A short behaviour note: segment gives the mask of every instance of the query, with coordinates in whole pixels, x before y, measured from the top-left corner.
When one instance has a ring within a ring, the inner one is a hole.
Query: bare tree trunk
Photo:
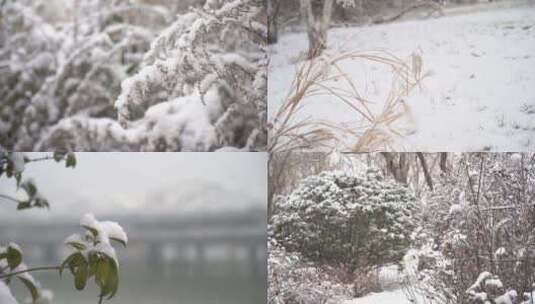
[[[268,44],[274,44],[278,42],[278,20],[277,20],[280,8],[280,0],[267,0],[268,32]]]
[[[321,49],[325,49],[327,42],[328,31],[330,24],[331,20],[334,1],[335,0],[325,0],[324,4],[322,14],[320,26],[320,37]]]
[[[394,179],[399,182],[406,185],[408,181],[409,161],[408,154],[404,153],[400,153],[382,152],[382,154],[385,160],[386,164],[387,173],[393,176]]]
[[[443,173],[447,173],[448,171],[447,163],[448,153],[444,152],[443,152],[441,153],[440,154],[440,160],[439,164],[440,168]]]
[[[327,41],[327,34],[331,19],[334,0],[324,0],[322,10],[322,15],[318,17],[314,16],[311,0],[300,0],[301,12],[301,16],[303,20],[305,28],[306,28],[309,42],[309,48],[308,55],[309,59],[319,56],[324,48],[325,49]]]
[[[431,191],[433,190],[433,184],[432,180],[426,161],[424,156],[422,152],[417,152],[417,156],[419,160],[424,173],[424,176],[427,184]]]

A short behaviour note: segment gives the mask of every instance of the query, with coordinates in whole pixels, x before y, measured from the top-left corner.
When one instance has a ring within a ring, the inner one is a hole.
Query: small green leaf
[[[81,225],[81,226],[89,231],[90,231],[94,238],[97,238],[98,236],[98,231],[95,229],[91,227],[85,225]]]
[[[63,269],[67,266],[68,266],[72,274],[74,275],[76,267],[86,262],[85,258],[81,252],[75,252],[67,257],[62,263],[59,270],[60,276],[62,275]]]
[[[70,152],[67,155],[66,163],[66,167],[68,168],[70,167],[75,168],[76,164],[76,158],[74,153]]]
[[[28,181],[23,182],[20,187],[25,191],[30,198],[33,198],[37,193],[37,189],[34,183],[33,182],[28,180]]]
[[[31,294],[33,304],[34,302],[35,304],[38,298],[39,294],[39,293],[37,288],[32,281],[31,281],[26,278],[21,276],[17,276],[20,280],[26,287],[30,292]]]
[[[17,210],[22,210],[31,208],[31,201],[22,201],[20,202],[19,202],[17,206]]]
[[[115,262],[113,260],[109,263],[113,264],[111,266],[111,273],[109,279],[109,283],[108,285],[110,290],[110,294],[108,298],[109,299],[110,299],[117,293],[119,285],[119,277],[118,268]]]
[[[14,247],[10,246],[7,249],[7,259],[8,265],[12,270],[16,268],[21,264],[22,260],[22,252],[18,249]]]
[[[87,246],[86,245],[86,244],[80,242],[70,241],[71,242],[66,242],[66,245],[68,245],[74,248],[74,249],[81,250],[85,250]]]
[[[106,259],[99,259],[96,265],[95,279],[97,283],[101,288],[106,285],[106,283],[108,279],[109,271],[110,269],[109,264]]]
[[[82,265],[79,265],[74,275],[75,277],[75,288],[78,290],[83,290],[85,287],[87,282],[88,276],[88,267],[87,263],[83,263]]]
[[[95,275],[95,279],[97,284],[101,290],[100,297],[105,297],[107,296],[109,300],[115,295],[118,289],[119,283],[118,267],[114,259],[106,256],[106,257],[100,260],[97,266],[97,271]]]
[[[92,252],[90,252],[88,256],[88,276],[90,277],[96,275],[97,268],[98,262],[98,257],[96,253]]]
[[[34,200],[34,205],[35,207],[44,208],[50,208],[50,206],[47,200],[41,197],[36,197]]]

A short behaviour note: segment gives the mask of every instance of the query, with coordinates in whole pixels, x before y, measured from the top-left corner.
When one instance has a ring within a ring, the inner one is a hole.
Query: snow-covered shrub
[[[266,144],[265,114],[266,110],[267,56],[265,50],[265,26],[258,20],[263,11],[263,2],[258,0],[234,0],[232,1],[209,1],[203,9],[193,9],[164,30],[152,43],[150,51],[146,54],[140,72],[123,81],[121,94],[115,104],[117,108],[119,122],[126,128],[141,128],[149,134],[147,142],[159,142],[167,150],[193,149],[198,150],[212,150],[226,146],[258,150]],[[151,113],[159,116],[157,121],[142,119]],[[195,141],[189,145],[183,143],[188,137]],[[205,107],[185,105],[193,102],[199,103]],[[165,124],[158,124],[160,119],[165,120]]]
[[[22,124],[24,113],[30,104],[33,95],[40,90],[47,77],[53,74],[57,67],[56,53],[60,48],[61,36],[52,26],[46,23],[30,9],[17,2],[7,1],[0,9],[0,94],[2,98],[0,110],[0,149],[12,148],[17,139],[17,134]]]
[[[332,269],[319,267],[305,260],[299,253],[289,252],[274,239],[271,236],[268,241],[268,304],[337,304],[350,297],[351,293],[351,285],[343,282],[333,273]]]
[[[466,292],[469,296],[470,303],[479,304],[512,304],[517,303],[518,294],[514,289],[506,290],[505,287],[498,276],[493,275],[488,272],[482,272],[478,277],[474,284],[469,287]]]
[[[22,126],[18,125],[16,149],[23,150],[155,151],[213,151],[229,147],[245,150],[264,150],[267,140],[266,122],[267,58],[265,47],[266,29],[261,20],[264,4],[259,0],[234,0],[230,1],[208,1],[204,7],[192,7],[188,13],[180,15],[173,24],[166,10],[153,5],[133,4],[128,1],[86,1],[82,10],[90,16],[77,26],[71,25],[63,29],[66,39],[59,56],[57,70],[35,94],[31,94],[31,104],[24,111]]]
[[[57,69],[31,97],[31,102],[22,114],[23,120],[16,136],[18,141],[15,148],[19,150],[36,150],[40,141],[46,141],[52,130],[65,119],[75,116],[102,118],[114,118],[116,114],[113,104],[120,92],[121,81],[129,75],[136,71],[140,63],[143,53],[149,49],[150,42],[156,35],[157,25],[152,28],[146,28],[133,23],[133,17],[124,16],[129,12],[141,8],[128,4],[117,4],[113,6],[108,4],[103,10],[107,13],[90,14],[82,25],[75,24],[63,29],[63,44],[55,58]],[[85,2],[82,11],[96,11],[100,4],[94,1]]]
[[[418,216],[416,200],[405,186],[383,178],[377,171],[368,171],[365,176],[353,176],[338,172],[326,172],[306,178],[291,194],[275,202],[275,213],[272,220],[274,235],[280,243],[289,250],[299,252],[304,256],[314,261],[335,266],[346,265],[351,271],[373,265],[380,265],[399,262],[411,244],[410,236],[416,225]]]
[[[515,290],[520,295],[530,292],[535,281],[535,250],[534,244],[535,209],[530,201],[535,194],[535,169],[534,158],[529,154],[466,154],[458,159],[458,169],[448,175],[435,179],[436,183],[435,191],[425,197],[424,220],[423,226],[433,247],[445,258],[447,264],[431,266],[420,281],[426,281],[421,290],[424,295],[431,289],[436,297],[444,300],[441,303],[472,303],[466,291],[478,279],[478,275],[486,271],[495,274],[507,289]],[[502,295],[501,291],[493,297]]]

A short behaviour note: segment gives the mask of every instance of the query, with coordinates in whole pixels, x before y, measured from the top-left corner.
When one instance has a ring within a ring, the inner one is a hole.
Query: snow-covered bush
[[[62,38],[61,47],[54,58],[56,64],[42,85],[29,93],[16,122],[8,125],[17,132],[8,136],[9,140],[0,140],[0,145],[7,149],[27,150],[124,151],[214,151],[228,147],[245,150],[264,150],[267,142],[266,119],[267,71],[267,57],[265,48],[266,30],[262,22],[263,2],[259,0],[208,1],[204,7],[191,7],[188,13],[178,16],[174,23],[168,8],[128,1],[93,1],[81,1],[84,18],[62,25],[60,33],[53,36]],[[13,115],[11,108],[6,108],[6,115]]]
[[[51,129],[69,117],[78,116],[100,118],[113,118],[116,114],[113,103],[119,94],[122,80],[137,70],[144,52],[149,49],[150,41],[154,38],[159,28],[156,24],[153,28],[143,27],[134,23],[135,19],[130,11],[141,10],[137,6],[125,3],[103,5],[98,1],[84,2],[80,10],[87,13],[87,18],[79,26],[78,23],[63,27],[61,32],[55,35],[62,38],[62,45],[53,59],[56,65],[53,72],[34,94],[30,94],[30,104],[26,107],[22,116],[22,123],[14,137],[18,140],[14,148],[21,150],[32,150],[39,149],[39,142],[46,141]]]
[[[306,178],[291,194],[276,201],[272,221],[275,238],[288,250],[300,252],[303,256],[320,263],[336,266],[343,265],[352,271],[372,265],[380,265],[399,262],[411,244],[411,233],[416,227],[418,215],[416,200],[405,186],[383,178],[377,171],[368,171],[365,176],[353,176],[338,172],[326,172]]]
[[[60,49],[61,37],[53,27],[45,22],[30,9],[15,1],[9,1],[0,7],[0,93],[2,97],[2,104],[0,108],[0,150],[10,148],[15,145],[25,112],[32,100],[32,96],[38,92],[47,78],[55,72],[57,65],[56,52]]]
[[[518,294],[514,289],[506,290],[505,287],[498,276],[493,275],[488,272],[482,272],[478,277],[474,284],[470,286],[466,292],[469,296],[470,302],[476,304],[512,304],[517,303]]]
[[[535,249],[534,245],[535,209],[531,201],[535,194],[535,166],[532,154],[467,154],[458,158],[456,168],[452,173],[436,179],[436,189],[425,197],[426,205],[424,209],[423,226],[434,250],[439,251],[446,261],[442,265],[433,264],[419,277],[420,291],[428,297],[431,290],[434,298],[442,299],[441,303],[479,303],[477,299],[466,292],[478,278],[479,273],[489,272],[496,275],[507,289],[491,296],[497,298],[508,290],[514,290],[520,295],[531,292],[535,276]]]
[[[351,285],[343,282],[328,269],[321,268],[305,260],[299,253],[289,252],[274,239],[271,236],[268,241],[268,304],[337,304],[350,297],[351,293]]]
[[[263,12],[263,2],[256,0],[235,0],[231,1],[209,1],[203,9],[193,9],[190,13],[180,16],[176,22],[162,32],[152,43],[150,51],[146,54],[140,72],[122,82],[122,93],[115,103],[120,123],[126,128],[143,128],[149,135],[146,140],[153,149],[156,142],[166,150],[212,150],[226,146],[257,150],[261,149],[266,143],[265,117],[266,113],[267,56],[265,50],[266,29],[258,18]],[[159,116],[158,120],[142,119],[150,114]]]

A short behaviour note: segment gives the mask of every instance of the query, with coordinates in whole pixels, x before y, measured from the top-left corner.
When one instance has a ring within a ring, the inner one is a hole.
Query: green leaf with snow
[[[59,162],[65,157],[66,153],[67,152],[63,152],[57,151],[53,153],[53,159],[57,162]]]
[[[76,158],[74,153],[70,152],[67,154],[66,163],[66,167],[68,168],[70,167],[75,168],[76,164]]]
[[[75,288],[78,290],[83,290],[85,287],[89,276],[88,275],[88,265],[85,261],[78,266],[74,274],[75,278]]]
[[[32,299],[32,303],[36,303],[37,300],[39,296],[39,292],[37,287],[32,280],[31,281],[28,277],[22,276],[17,276],[18,278],[25,286],[30,292]]]
[[[9,244],[6,254],[8,265],[12,270],[16,268],[21,264],[22,260],[22,252],[18,246],[10,245]]]
[[[97,284],[101,290],[101,297],[105,297],[107,296],[109,300],[115,295],[118,289],[119,283],[118,268],[115,260],[111,258],[106,256],[105,258],[99,260],[97,267],[97,270],[95,274],[95,279]]]
[[[29,180],[24,182],[19,186],[27,193],[27,195],[31,198],[33,198],[37,193],[37,189],[33,181]]]

